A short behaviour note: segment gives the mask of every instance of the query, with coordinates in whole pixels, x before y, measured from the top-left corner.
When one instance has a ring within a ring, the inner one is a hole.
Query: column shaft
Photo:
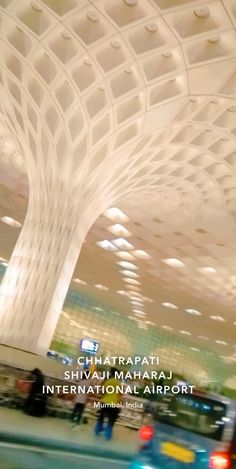
[[[0,288],[0,343],[30,351],[34,353],[43,354],[48,350],[63,304],[87,229],[82,226],[78,231],[65,223],[61,225],[55,225],[52,220],[48,222],[33,220],[27,216]]]

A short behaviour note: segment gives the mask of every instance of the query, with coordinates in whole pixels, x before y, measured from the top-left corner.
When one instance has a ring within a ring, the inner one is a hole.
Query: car
[[[225,397],[199,391],[191,394],[167,395],[162,395],[158,401],[151,406],[149,420],[144,420],[139,432],[140,448],[130,465],[130,469],[236,469],[236,403]]]

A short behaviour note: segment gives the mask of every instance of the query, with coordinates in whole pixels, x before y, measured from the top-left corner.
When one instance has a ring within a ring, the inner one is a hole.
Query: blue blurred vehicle
[[[144,424],[140,430],[140,450],[131,464],[129,469],[236,469],[236,406],[234,402],[224,397],[206,393],[197,392],[193,394],[179,395],[163,395],[158,402],[153,405],[151,422]]]

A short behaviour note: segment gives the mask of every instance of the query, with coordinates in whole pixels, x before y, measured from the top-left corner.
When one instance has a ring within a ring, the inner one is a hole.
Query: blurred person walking
[[[85,373],[83,373],[82,378],[79,382],[79,386],[85,387],[85,392],[83,393],[78,393],[75,398],[74,401],[75,404],[74,407],[71,418],[72,424],[74,428],[78,426],[80,424],[86,405],[88,396],[87,394],[87,390],[90,385],[90,380],[87,378]]]
[[[116,368],[111,368],[110,374],[110,378],[104,381],[103,385],[105,390],[105,392],[101,400],[101,407],[99,413],[97,422],[95,426],[95,435],[99,435],[101,432],[105,431],[105,437],[107,440],[111,440],[113,435],[113,429],[118,417],[120,411],[121,401],[121,393],[116,389],[122,385],[119,380],[115,376],[118,371]],[[108,388],[108,386],[113,388],[115,390],[112,392],[106,392],[106,388]],[[107,420],[107,424],[104,430],[104,421]]]
[[[36,368],[30,372],[29,380],[31,383],[29,393],[25,401],[24,410],[27,414],[38,417],[43,417],[46,413],[46,408],[47,398],[43,391],[43,387],[45,382],[43,373],[40,369]]]

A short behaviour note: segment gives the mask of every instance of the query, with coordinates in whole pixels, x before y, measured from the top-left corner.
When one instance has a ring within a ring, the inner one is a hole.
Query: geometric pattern
[[[11,165],[15,168],[21,158],[28,175],[30,191],[26,220],[1,287],[0,298],[0,342],[40,353],[46,352],[56,324],[85,235],[100,214],[120,200],[130,200],[138,194],[148,197],[153,194],[162,214],[176,213],[183,222],[210,213],[215,224],[220,214],[234,223],[236,214],[236,125],[235,121],[236,109],[236,9],[233,0],[216,1],[164,0],[56,0],[41,0],[34,1],[0,0],[0,36],[2,45],[0,82],[1,86],[0,132],[12,150]]]

